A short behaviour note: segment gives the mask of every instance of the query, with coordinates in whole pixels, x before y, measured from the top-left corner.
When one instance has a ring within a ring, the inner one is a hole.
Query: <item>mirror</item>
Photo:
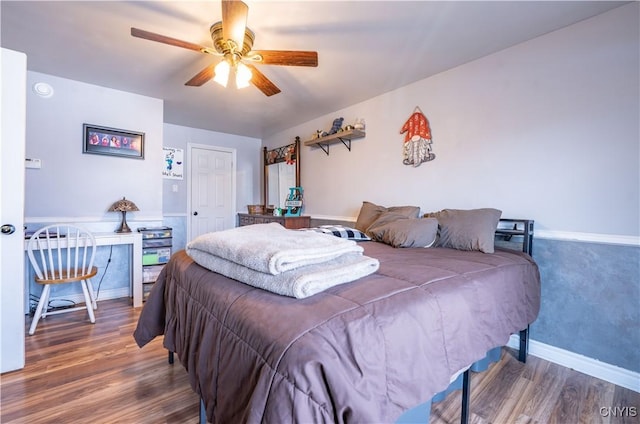
[[[300,187],[300,138],[296,137],[295,142],[272,150],[268,150],[264,146],[264,187],[265,205],[268,207],[272,205],[284,209],[284,203],[288,196],[290,187]]]

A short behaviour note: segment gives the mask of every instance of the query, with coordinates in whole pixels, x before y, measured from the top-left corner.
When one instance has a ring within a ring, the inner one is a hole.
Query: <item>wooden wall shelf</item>
[[[349,151],[351,151],[351,140],[357,139],[365,137],[365,131],[353,129],[348,131],[342,131],[337,133],[314,139],[303,142],[305,146],[315,146],[319,147],[329,156],[329,147],[330,145],[338,142],[342,142]]]

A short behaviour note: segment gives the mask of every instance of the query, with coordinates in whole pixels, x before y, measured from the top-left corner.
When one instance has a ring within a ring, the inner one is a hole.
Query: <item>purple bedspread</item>
[[[208,420],[213,423],[249,423],[393,422],[406,410],[424,402],[448,386],[452,375],[485,355],[488,349],[506,344],[511,334],[523,329],[537,318],[540,304],[540,282],[538,268],[529,256],[515,251],[498,250],[493,254],[438,248],[397,249],[377,242],[363,242],[364,254],[380,260],[380,269],[374,274],[301,300],[278,295],[240,283],[200,267],[182,251],[175,254],[162,272],[143,308],[134,336],[140,347],[164,333],[164,346],[177,354],[188,373],[192,387],[204,400]]]

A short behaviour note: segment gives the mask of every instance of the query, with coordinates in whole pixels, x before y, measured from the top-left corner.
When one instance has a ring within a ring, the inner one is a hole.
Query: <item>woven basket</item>
[[[249,214],[264,214],[265,209],[264,206],[265,205],[247,205]]]

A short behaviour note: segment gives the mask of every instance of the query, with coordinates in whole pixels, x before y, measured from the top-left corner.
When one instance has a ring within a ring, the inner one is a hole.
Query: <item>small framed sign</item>
[[[303,187],[290,187],[290,193],[288,197],[285,201],[285,205],[286,209],[285,216],[300,216],[302,211],[303,201]]]
[[[88,124],[83,124],[83,153],[106,155],[116,156],[139,159],[144,159],[144,133],[92,125]]]

